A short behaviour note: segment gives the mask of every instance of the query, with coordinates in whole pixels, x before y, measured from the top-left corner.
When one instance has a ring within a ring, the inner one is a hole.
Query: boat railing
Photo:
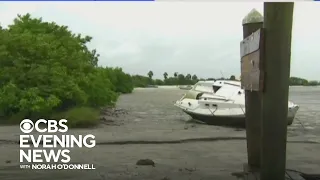
[[[241,87],[241,85],[227,82],[224,82],[224,84],[231,85],[232,86]]]
[[[215,94],[211,96],[202,96],[201,98],[213,99],[222,100],[229,100],[224,96]]]
[[[182,97],[182,99],[181,97],[179,101],[182,101],[186,96],[186,95],[185,93]]]

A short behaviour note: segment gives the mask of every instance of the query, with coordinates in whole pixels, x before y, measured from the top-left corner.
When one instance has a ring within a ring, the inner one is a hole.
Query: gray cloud
[[[262,12],[262,3],[217,3],[173,3],[102,3],[98,2],[92,3],[79,3],[59,2],[52,3],[28,2],[28,4],[7,3],[1,3],[0,22],[5,25],[11,22],[17,13],[23,14],[29,12],[34,16],[41,17],[47,21],[55,21],[60,24],[68,25],[72,31],[92,36],[93,40],[88,46],[97,49],[101,56],[99,65],[119,66],[128,72],[134,74],[145,74],[151,69],[157,78],[162,78],[162,74],[166,71],[171,75],[175,72],[196,74],[202,77],[221,77],[221,70],[225,76],[235,75],[240,76],[240,59],[239,46],[242,36],[241,20],[253,7]],[[295,3],[292,50],[292,58],[291,75],[303,77],[310,79],[319,79],[317,73],[317,62],[320,58],[318,51],[320,35],[316,32],[320,32],[320,23],[315,23],[320,14],[320,4],[308,3]]]

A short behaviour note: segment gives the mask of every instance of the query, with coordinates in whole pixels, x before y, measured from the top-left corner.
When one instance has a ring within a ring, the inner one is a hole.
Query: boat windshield
[[[209,93],[213,93],[214,92],[212,86],[208,84],[197,84],[196,86],[195,84],[194,90],[196,91]]]
[[[221,87],[222,86],[217,86],[213,85],[212,87],[213,87],[214,92],[217,92]]]
[[[215,95],[220,96],[228,98],[227,99],[232,96],[236,93],[241,92],[241,89],[239,87],[235,86],[226,85],[221,87],[220,88],[216,93],[215,91]]]

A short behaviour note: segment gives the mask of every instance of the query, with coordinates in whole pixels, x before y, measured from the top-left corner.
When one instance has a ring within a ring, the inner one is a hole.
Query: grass
[[[55,120],[66,119],[68,120],[67,124],[68,128],[87,128],[92,127],[99,124],[100,120],[100,111],[97,109],[92,108],[88,107],[75,107],[77,108],[72,108],[63,112],[54,113],[50,115],[44,116],[40,116],[40,118],[38,118],[30,117],[26,118],[24,113],[19,113],[9,117],[1,117],[0,120],[0,124],[3,125],[11,125],[18,124],[24,119],[38,120],[39,119],[53,119]]]
[[[99,110],[87,107],[76,107],[78,108],[73,108],[68,110],[64,112],[59,113],[52,115],[52,119],[60,120],[61,119],[66,119],[68,120],[67,125],[70,128],[80,128],[91,127],[97,125],[99,122],[99,118],[100,114]]]

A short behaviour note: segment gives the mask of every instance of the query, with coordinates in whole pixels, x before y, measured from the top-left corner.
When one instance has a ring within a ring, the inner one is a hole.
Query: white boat
[[[215,91],[223,85],[225,84],[228,85],[233,85],[241,87],[240,86],[240,81],[225,80],[221,80],[215,81],[212,80],[208,81],[199,81],[193,86],[191,90],[190,90],[186,93],[184,98],[195,99],[199,99],[201,95],[202,95],[205,93],[211,93],[209,94],[215,93]]]
[[[211,92],[206,92],[209,90],[199,92],[195,98],[189,94],[194,94],[197,84],[191,91],[191,93],[184,95],[180,100],[176,101],[174,105],[180,108],[194,119],[204,122],[208,124],[216,125],[231,126],[245,126],[245,98],[244,91],[241,87],[240,82],[236,81],[215,81],[211,83]],[[295,116],[299,108],[299,106],[289,101],[288,104],[288,125],[292,124]]]
[[[198,98],[204,93],[214,93],[214,91],[212,87],[215,82],[216,81],[199,81],[185,94],[185,98],[193,99],[197,99]]]
[[[193,87],[190,85],[186,85],[184,86],[179,86],[179,89],[184,90],[191,90]]]

